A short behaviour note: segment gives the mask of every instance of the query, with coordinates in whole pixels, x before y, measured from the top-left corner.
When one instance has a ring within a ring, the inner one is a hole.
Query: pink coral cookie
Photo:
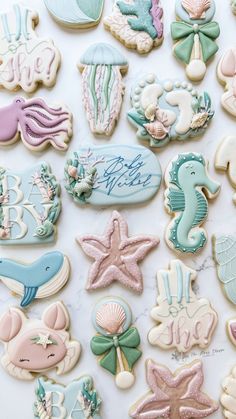
[[[80,244],[84,252],[91,258],[95,260],[90,270],[87,285],[87,291],[109,286],[113,281],[117,281],[140,294],[143,290],[142,274],[138,264],[152,248],[158,245],[159,239],[149,236],[140,235],[130,238],[128,235],[128,225],[122,216],[116,211],[114,211],[103,236],[89,235],[77,238],[78,243]]]
[[[149,359],[146,364],[147,374],[147,381],[150,387],[151,391],[134,405],[130,411],[130,417],[137,419],[146,419],[165,418],[171,419],[204,418],[215,412],[218,408],[218,404],[211,399],[204,393],[201,390],[204,378],[201,361],[196,361],[191,364],[182,367],[173,374],[167,367],[156,363]]]
[[[81,349],[79,342],[71,340],[68,332],[69,324],[69,315],[64,305],[60,302],[56,302],[49,306],[44,312],[41,320],[33,319],[28,319],[20,309],[15,308],[11,308],[0,318],[0,339],[5,345],[5,353],[1,360],[3,367],[7,370],[9,374],[19,379],[26,380],[34,379],[33,373],[39,373],[53,368],[57,368],[57,374],[60,375],[65,373],[72,369],[78,361]]]

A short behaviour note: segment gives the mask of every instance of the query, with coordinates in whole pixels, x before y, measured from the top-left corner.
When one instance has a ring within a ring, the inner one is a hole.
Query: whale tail
[[[25,285],[24,290],[24,294],[20,304],[21,307],[25,307],[29,305],[34,299],[37,293],[38,289],[38,287],[26,287]]]

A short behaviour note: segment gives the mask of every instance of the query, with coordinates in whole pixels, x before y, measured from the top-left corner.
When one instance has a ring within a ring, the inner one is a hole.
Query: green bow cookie
[[[211,22],[204,25],[191,25],[184,22],[173,22],[171,26],[171,33],[173,41],[180,41],[174,49],[175,54],[179,59],[187,64],[191,61],[190,60],[194,44],[194,38],[195,34],[198,34],[202,51],[203,61],[207,62],[209,58],[213,56],[218,50],[218,47],[214,41],[220,34],[220,30],[219,26],[217,22]]]
[[[142,354],[141,351],[136,348],[140,343],[140,337],[137,329],[131,327],[124,333],[118,336],[106,336],[98,335],[92,338],[90,346],[93,353],[98,356],[105,354],[103,358],[99,361],[101,366],[106,369],[114,375],[116,375],[117,367],[117,347],[119,347],[123,353],[127,361],[129,368],[132,369],[132,367]]]

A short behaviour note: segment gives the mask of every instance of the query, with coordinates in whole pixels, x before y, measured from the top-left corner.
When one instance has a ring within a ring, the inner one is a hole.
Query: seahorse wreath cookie
[[[131,326],[132,320],[132,314],[129,306],[122,300],[116,297],[107,297],[98,302],[94,309],[92,316],[92,322],[98,334],[92,338],[90,344],[93,354],[99,357],[99,365],[115,376],[115,381],[118,388],[127,389],[134,385],[135,378],[133,371],[133,367],[143,353],[139,350],[140,339],[139,332],[135,327]]]
[[[236,47],[233,46],[227,50],[223,55],[219,62],[217,69],[217,76],[220,83],[224,86],[225,90],[221,98],[221,104],[224,109],[230,114],[236,118]]]
[[[215,0],[176,0],[176,11],[177,21],[171,24],[171,34],[172,38],[175,43],[173,50],[176,57],[186,65],[186,74],[189,79],[193,81],[200,81],[204,78],[206,71],[206,63],[215,55],[218,50],[218,47],[216,41],[220,34],[219,24],[212,20],[215,13]]]
[[[217,323],[217,314],[212,308],[208,300],[203,298],[197,298],[192,288],[194,279],[196,279],[197,273],[183,264],[179,259],[171,261],[169,270],[159,270],[157,277],[157,285],[158,291],[157,306],[152,309],[151,316],[157,325],[151,329],[148,335],[148,339],[150,343],[163,349],[168,349],[175,348],[181,353],[187,353],[195,344],[201,348],[205,348],[209,345]]]
[[[34,418],[43,419],[69,418],[82,419],[101,419],[100,412],[102,401],[93,385],[93,381],[92,377],[86,375],[81,377],[78,379],[73,381],[65,387],[45,377],[39,377],[37,381],[37,386],[35,391],[36,399],[34,406]]]
[[[141,141],[149,142],[151,147],[163,147],[173,140],[185,141],[191,138],[200,136],[205,132],[214,114],[211,107],[211,99],[208,93],[199,94],[195,89],[192,84],[175,80],[171,80],[159,81],[155,74],[145,74],[134,86],[131,93],[131,100],[132,108],[128,113],[128,119],[137,130],[137,136]]]
[[[218,403],[214,401],[205,393],[201,389],[204,379],[204,375],[202,362],[197,360],[192,363],[183,366],[173,373],[165,366],[157,363],[149,358],[146,362],[146,380],[151,390],[131,407],[129,414],[131,418],[138,419],[144,418],[149,419],[165,418],[172,419],[183,419],[192,418],[198,419],[208,417],[219,409]]]
[[[113,132],[116,124],[118,120],[122,104],[125,87],[122,80],[122,76],[128,71],[128,63],[121,53],[112,46],[104,43],[99,43],[90,46],[81,58],[78,67],[82,74],[82,96],[86,114],[91,130],[94,134],[110,136]]]
[[[57,375],[64,374],[72,369],[78,361],[81,349],[79,342],[70,339],[70,335],[68,331],[69,325],[69,315],[64,305],[60,301],[52,304],[45,310],[41,319],[28,319],[22,310],[13,307],[3,314],[0,320],[0,341],[5,345],[5,352],[1,359],[1,363],[4,369],[13,377],[24,380],[34,380],[34,374],[57,368]]]
[[[119,40],[128,48],[132,49],[136,49],[139,54],[148,53],[153,47],[157,47],[162,43],[164,35],[163,20],[163,11],[160,0],[114,0],[114,4],[112,14],[104,18],[104,26]]]
[[[220,184],[212,180],[208,173],[208,162],[201,154],[195,153],[182,153],[172,160],[166,170],[165,177],[166,188],[165,195],[165,205],[167,212],[171,214],[173,218],[166,230],[166,241],[169,247],[179,253],[195,253],[205,246],[207,239],[206,231],[201,226],[206,219],[208,214],[208,199],[212,199],[216,197],[220,190]]]
[[[38,22],[39,18],[37,13],[28,9],[21,5],[15,4],[10,12],[2,12],[0,15],[0,87],[10,90],[16,90],[21,88],[28,93],[34,92],[39,83],[51,88],[55,84],[57,72],[60,64],[60,53],[51,40],[46,38],[38,38],[35,33],[34,29]]]

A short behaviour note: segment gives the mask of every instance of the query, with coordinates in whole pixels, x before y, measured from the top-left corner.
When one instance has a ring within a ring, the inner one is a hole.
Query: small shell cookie
[[[0,319],[0,339],[5,347],[5,354],[2,355],[1,363],[4,369],[13,377],[24,380],[34,380],[34,373],[38,373],[57,368],[57,374],[60,375],[69,371],[77,364],[80,354],[81,348],[79,342],[70,339],[70,335],[68,331],[69,325],[69,315],[64,305],[60,301],[52,304],[45,310],[41,319],[28,319],[22,310],[12,307],[8,311],[4,313]]]
[[[115,376],[116,386],[122,389],[127,389],[134,385],[135,378],[133,371],[133,366],[143,353],[139,350],[140,338],[138,330],[132,326],[132,314],[129,306],[122,300],[116,297],[108,297],[101,300],[94,308],[92,318],[93,324],[98,334],[92,338],[90,344],[93,354],[99,357],[99,364],[105,369]]]

